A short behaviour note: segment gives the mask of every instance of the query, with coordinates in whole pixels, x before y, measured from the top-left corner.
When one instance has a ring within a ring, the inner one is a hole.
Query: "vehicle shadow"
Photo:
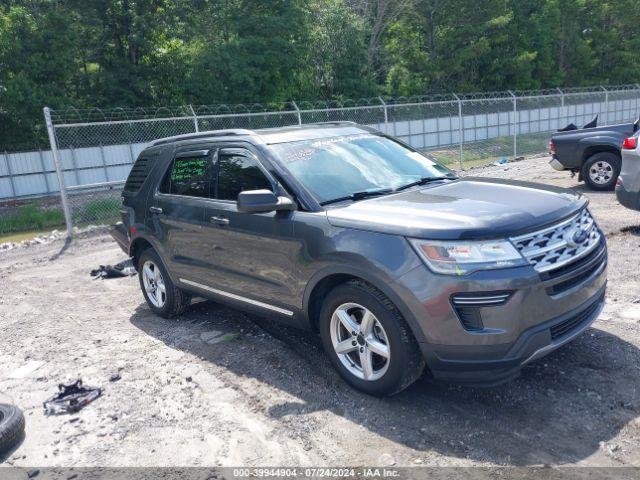
[[[328,411],[387,439],[415,450],[412,456],[433,450],[443,455],[503,465],[556,465],[580,461],[594,454],[640,413],[640,400],[637,395],[635,373],[640,362],[640,350],[614,335],[592,328],[571,343],[525,369],[521,378],[499,387],[481,389],[444,384],[435,381],[426,374],[408,389],[393,397],[380,399],[357,392],[346,385],[330,365],[316,336],[285,327],[211,302],[203,302],[195,305],[176,322],[155,317],[144,304],[131,317],[130,322],[142,331],[173,348],[189,352],[242,378],[248,377],[287,393],[298,400],[275,404],[257,392],[255,402],[266,402],[265,412],[274,419],[298,424],[306,422],[310,412]],[[210,344],[203,340],[211,330],[226,333],[241,333],[233,340]],[[337,433],[358,443],[357,429],[344,429]]]
[[[615,190],[594,190],[590,188],[583,182],[571,187],[571,188],[583,194],[596,195],[603,195],[605,196],[610,195],[615,196]]]

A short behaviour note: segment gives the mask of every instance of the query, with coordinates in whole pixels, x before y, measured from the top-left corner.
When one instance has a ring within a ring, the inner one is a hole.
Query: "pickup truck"
[[[552,136],[550,143],[550,152],[552,156],[550,164],[554,169],[571,171],[574,175],[578,173],[580,181],[584,181],[591,190],[613,190],[621,168],[621,146],[625,138],[632,136],[638,129],[640,125],[640,119],[633,123],[627,123],[603,126],[597,127],[597,116],[581,129],[572,124],[560,130]]]

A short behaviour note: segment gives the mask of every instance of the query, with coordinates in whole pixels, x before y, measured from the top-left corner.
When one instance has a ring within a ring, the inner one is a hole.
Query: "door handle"
[[[229,220],[228,219],[224,217],[212,216],[209,220],[210,222],[221,226],[225,226],[229,224]]]
[[[160,214],[164,213],[163,212],[162,208],[153,206],[152,205],[149,209],[151,213]]]

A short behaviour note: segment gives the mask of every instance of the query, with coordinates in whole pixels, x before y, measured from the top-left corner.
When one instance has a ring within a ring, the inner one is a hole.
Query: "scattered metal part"
[[[78,411],[101,395],[102,391],[100,388],[84,387],[80,378],[77,381],[68,385],[59,384],[59,393],[43,403],[45,409],[45,413],[49,415],[53,414],[74,413]]]

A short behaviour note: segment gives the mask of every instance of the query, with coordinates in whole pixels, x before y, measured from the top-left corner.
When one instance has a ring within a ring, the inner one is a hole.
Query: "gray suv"
[[[350,123],[329,123],[264,130],[229,130],[198,133],[158,140],[143,151],[135,163],[123,191],[122,221],[113,234],[137,265],[142,292],[151,310],[164,318],[181,314],[194,296],[204,297],[319,333],[328,356],[340,375],[355,388],[374,395],[390,395],[410,385],[426,368],[435,378],[473,384],[496,384],[516,377],[523,366],[578,336],[594,321],[604,304],[607,256],[605,237],[587,209],[587,200],[574,191],[521,182],[459,177],[438,162],[373,129]]]

